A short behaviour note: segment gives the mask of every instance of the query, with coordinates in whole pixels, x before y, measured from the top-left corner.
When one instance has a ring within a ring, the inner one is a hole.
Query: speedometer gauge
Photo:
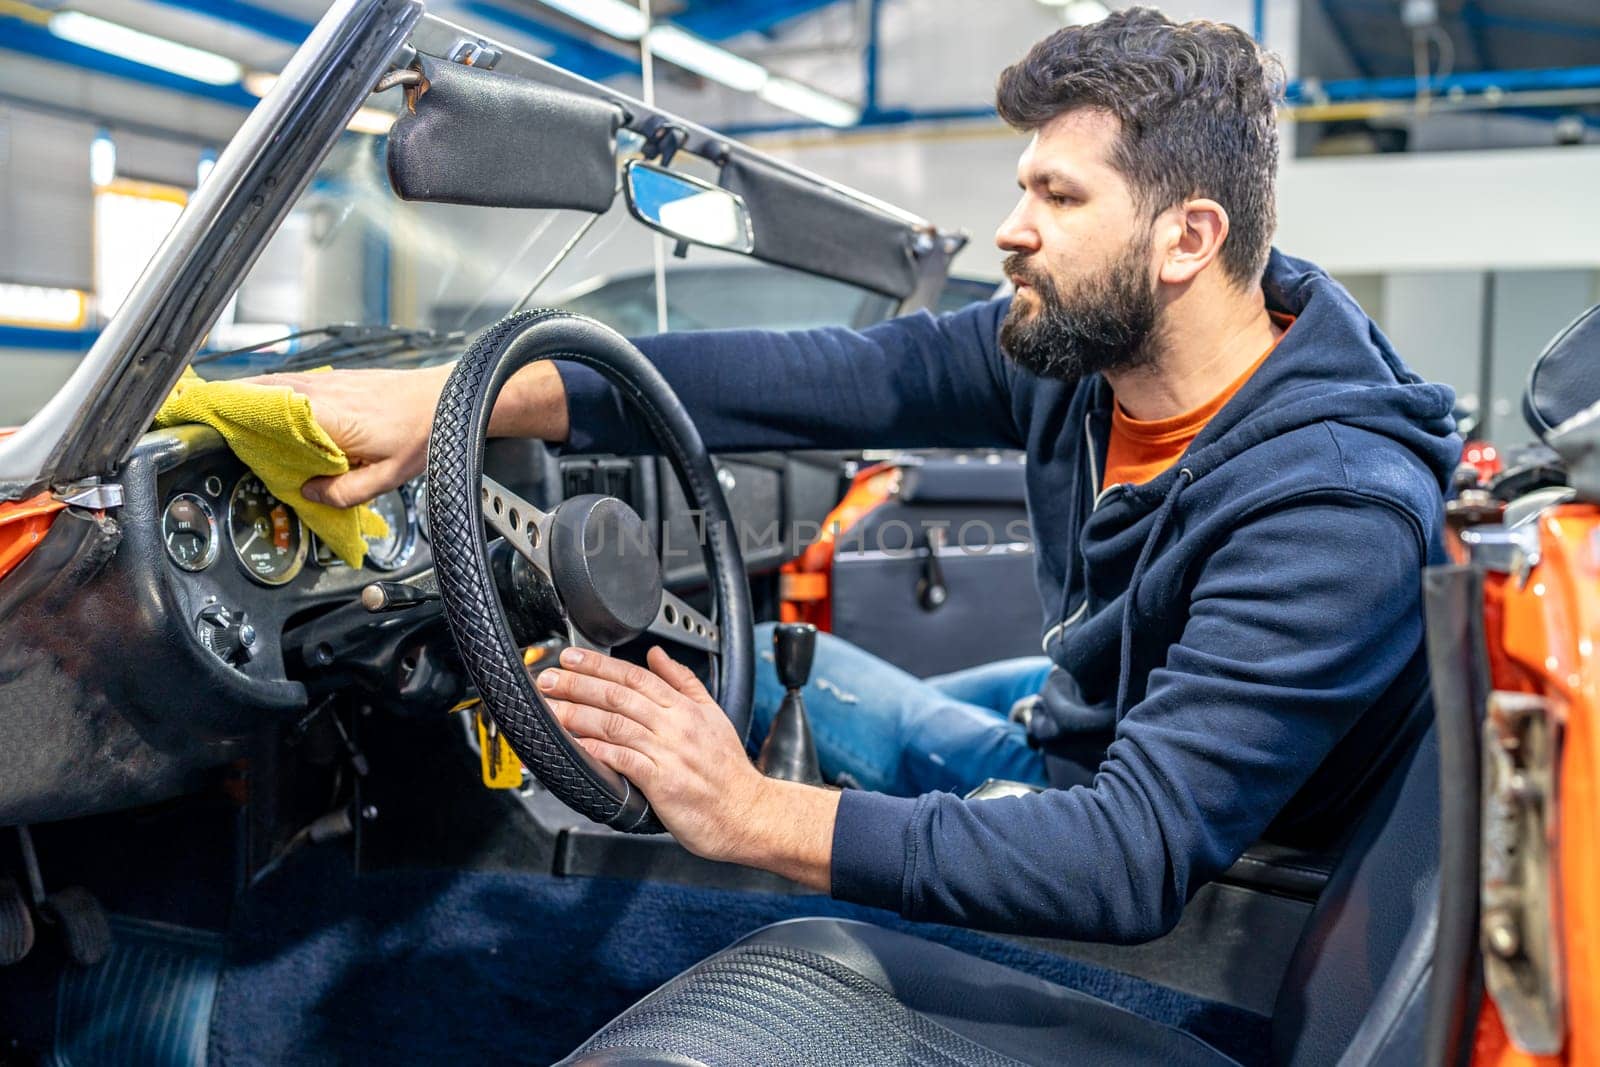
[[[229,499],[228,522],[230,539],[234,552],[250,578],[262,584],[276,586],[289,582],[301,571],[306,555],[306,539],[299,520],[292,510],[269,492],[258,477],[246,474],[235,486]]]
[[[368,548],[367,561],[373,568],[384,571],[391,571],[399,568],[409,561],[415,550],[417,531],[416,509],[410,485],[403,485],[397,489],[383,494],[372,501],[370,506],[381,515],[388,527],[388,533],[382,537],[370,537],[366,539]]]
[[[162,522],[162,537],[168,556],[182,569],[199,572],[209,566],[217,557],[220,540],[217,524],[211,509],[204,500],[192,493],[182,493],[173,497],[166,506]]]

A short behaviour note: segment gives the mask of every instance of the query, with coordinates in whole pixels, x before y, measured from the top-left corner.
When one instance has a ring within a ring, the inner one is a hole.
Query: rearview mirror
[[[754,239],[748,210],[741,197],[718,186],[636,159],[627,164],[624,186],[628,208],[641,222],[677,240],[748,254],[754,250]]]

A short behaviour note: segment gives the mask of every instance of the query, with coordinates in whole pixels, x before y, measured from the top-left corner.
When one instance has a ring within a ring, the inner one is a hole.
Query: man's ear
[[[1217,258],[1229,231],[1229,220],[1226,210],[1216,201],[1204,198],[1186,201],[1173,210],[1174,238],[1168,246],[1158,279],[1165,284],[1182,285],[1192,281]]]

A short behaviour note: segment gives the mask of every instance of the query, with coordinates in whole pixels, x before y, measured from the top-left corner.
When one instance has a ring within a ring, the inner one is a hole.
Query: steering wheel
[[[625,778],[594,760],[559,723],[532,683],[499,598],[484,522],[524,560],[543,599],[560,618],[570,644],[605,652],[646,632],[709,653],[713,668],[712,690],[742,739],[748,735],[754,666],[752,609],[743,564],[727,505],[711,461],[691,418],[658,370],[622,335],[591,319],[561,311],[535,310],[513,314],[483,332],[456,365],[438,401],[427,453],[427,513],[443,610],[465,667],[495,725],[536,778],[573,809],[624,832],[653,833],[663,829],[641,792]],[[484,445],[493,404],[506,380],[529,363],[552,358],[576,362],[598,370],[641,413],[704,523],[702,551],[716,596],[710,618],[663,588],[661,568],[643,520],[621,499],[593,494],[570,498],[547,514],[483,474]]]

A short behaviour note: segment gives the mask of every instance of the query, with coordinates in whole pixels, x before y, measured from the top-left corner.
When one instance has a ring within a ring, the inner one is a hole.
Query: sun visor
[[[419,59],[425,90],[409,90],[413,102],[394,124],[388,139],[387,164],[391,185],[402,199],[493,207],[574,209],[603,214],[611,206],[617,190],[616,133],[626,117],[617,105],[513,76],[422,55]]]
[[[751,216],[755,258],[845,281],[903,301],[917,288],[916,234],[909,225],[848,196],[755,160],[733,155],[721,166],[720,185],[743,198]]]

